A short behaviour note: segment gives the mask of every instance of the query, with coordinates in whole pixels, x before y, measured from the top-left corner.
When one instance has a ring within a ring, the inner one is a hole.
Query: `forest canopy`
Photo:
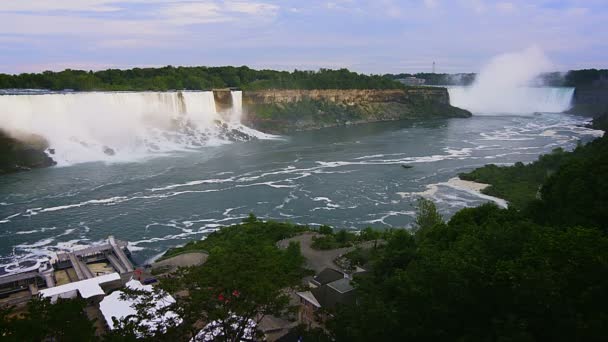
[[[0,74],[0,88],[9,89],[35,89],[88,91],[95,90],[120,91],[153,90],[157,91],[174,90],[204,90],[231,87],[249,90],[274,89],[397,89],[405,87],[400,83],[378,75],[369,75],[361,74],[344,69],[335,70],[323,69],[316,71],[306,71],[294,70],[293,72],[269,70],[255,70],[245,66],[237,67],[228,66],[218,67],[179,67],[167,66],[160,68],[136,68],[127,70],[111,69],[100,71],[66,70],[58,72],[47,71],[40,73],[25,73],[17,75]]]

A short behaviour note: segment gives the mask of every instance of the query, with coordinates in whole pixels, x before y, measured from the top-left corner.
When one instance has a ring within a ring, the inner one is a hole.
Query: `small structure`
[[[116,240],[113,236],[109,236],[106,244],[97,245],[65,253],[59,253],[57,256],[57,261],[54,266],[58,270],[73,268],[79,280],[92,278],[95,276],[87,266],[89,264],[106,261],[110,264],[115,271],[121,274],[132,272],[134,268],[127,255],[129,252],[127,248],[128,242],[124,241]]]
[[[7,297],[14,293],[20,292],[29,289],[34,295],[37,291],[38,287],[50,287],[55,286],[53,274],[54,270],[48,260],[28,259],[0,267],[0,297]]]
[[[421,78],[414,77],[412,76],[413,77],[408,77],[401,79],[397,79],[397,81],[398,81],[405,85],[412,86],[420,86],[425,84],[426,80]]]
[[[122,291],[116,291],[105,297],[100,303],[99,307],[110,330],[115,329],[113,318],[119,320],[128,317],[137,313],[135,306],[141,302],[142,298],[121,298],[124,292]],[[163,298],[157,299],[155,306],[150,312],[152,319],[140,322],[147,326],[151,332],[159,328],[162,328],[168,324],[173,323],[177,324],[181,322],[181,318],[175,313],[171,311],[160,313],[160,310],[176,302],[172,295],[167,294]],[[153,291],[153,285],[144,285],[140,282],[133,279],[126,283],[126,287],[133,290],[149,292]]]
[[[332,282],[337,280],[345,278],[345,274],[337,270],[330,268],[326,268],[316,275],[310,280],[309,285],[312,288],[316,288]]]
[[[102,294],[100,284],[111,282],[104,280],[133,272],[134,268],[128,257],[129,253],[127,248],[128,242],[116,240],[113,236],[109,236],[106,244],[96,245],[68,252],[58,253],[53,263],[49,258],[41,259],[30,259],[24,260],[0,267],[0,296],[5,304],[14,305],[24,303],[30,299],[32,295],[38,294],[40,288],[45,289],[40,291],[43,295],[56,299],[60,297],[65,298],[72,298],[78,294],[85,299],[98,294]],[[57,290],[49,291],[56,286]],[[98,279],[106,275],[112,276]],[[86,280],[93,280],[89,282],[82,282]]]
[[[338,305],[350,305],[355,303],[355,290],[346,274],[326,268],[310,281],[311,290],[296,293],[300,300],[300,307],[298,315],[298,323],[316,327],[322,324],[333,309]]]

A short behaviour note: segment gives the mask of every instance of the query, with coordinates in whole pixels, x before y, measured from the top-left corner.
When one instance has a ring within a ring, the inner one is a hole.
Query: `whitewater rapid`
[[[247,127],[241,123],[242,109],[242,91],[231,91],[232,108],[225,111],[218,111],[212,91],[178,91],[173,92],[102,92],[4,95],[0,95],[0,128],[18,137],[27,134],[35,134],[44,137],[49,143],[48,154],[60,165],[70,165],[85,162],[99,161],[112,162],[133,161],[170,152],[224,144],[229,142],[272,137]]]

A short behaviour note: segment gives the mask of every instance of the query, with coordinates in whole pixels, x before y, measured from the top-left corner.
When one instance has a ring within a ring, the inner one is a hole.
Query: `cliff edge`
[[[471,113],[465,110],[451,106],[447,89],[436,87],[416,87],[405,89],[383,90],[279,90],[243,91],[243,103],[245,114],[243,120],[245,124],[261,131],[271,133],[282,133],[364,123],[420,118],[463,118],[470,117]]]
[[[593,86],[594,85],[578,87],[575,90],[573,100],[573,107],[566,112],[568,113],[593,117],[597,117],[608,112],[608,84]]]

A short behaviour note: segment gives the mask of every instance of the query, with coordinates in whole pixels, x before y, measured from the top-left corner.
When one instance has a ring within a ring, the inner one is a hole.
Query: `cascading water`
[[[448,87],[451,105],[469,110],[476,114],[531,114],[537,112],[545,112],[556,113],[568,110],[571,106],[573,96],[574,92],[574,88],[559,87],[516,87],[505,89],[495,90],[489,89],[485,90],[474,87]]]
[[[45,137],[50,144],[49,155],[61,165],[92,161],[132,161],[158,153],[215,145],[237,140],[248,140],[255,137],[264,138],[268,136],[240,124],[241,102],[241,92],[233,92],[233,108],[226,121],[216,108],[213,92],[104,92],[28,95],[0,95],[0,128],[16,136],[22,133],[36,134]]]
[[[449,88],[450,101],[452,105],[469,110],[476,114],[531,114],[537,112],[562,112],[570,108],[574,90],[573,88],[530,87],[538,74],[551,70],[552,65],[540,49],[533,47],[520,52],[501,55],[494,58],[481,69],[473,85],[469,87],[453,87]]]
[[[242,92],[240,91],[232,91],[231,94],[232,105],[231,116],[230,118],[231,122],[235,122],[239,123],[241,122],[242,114]]]

